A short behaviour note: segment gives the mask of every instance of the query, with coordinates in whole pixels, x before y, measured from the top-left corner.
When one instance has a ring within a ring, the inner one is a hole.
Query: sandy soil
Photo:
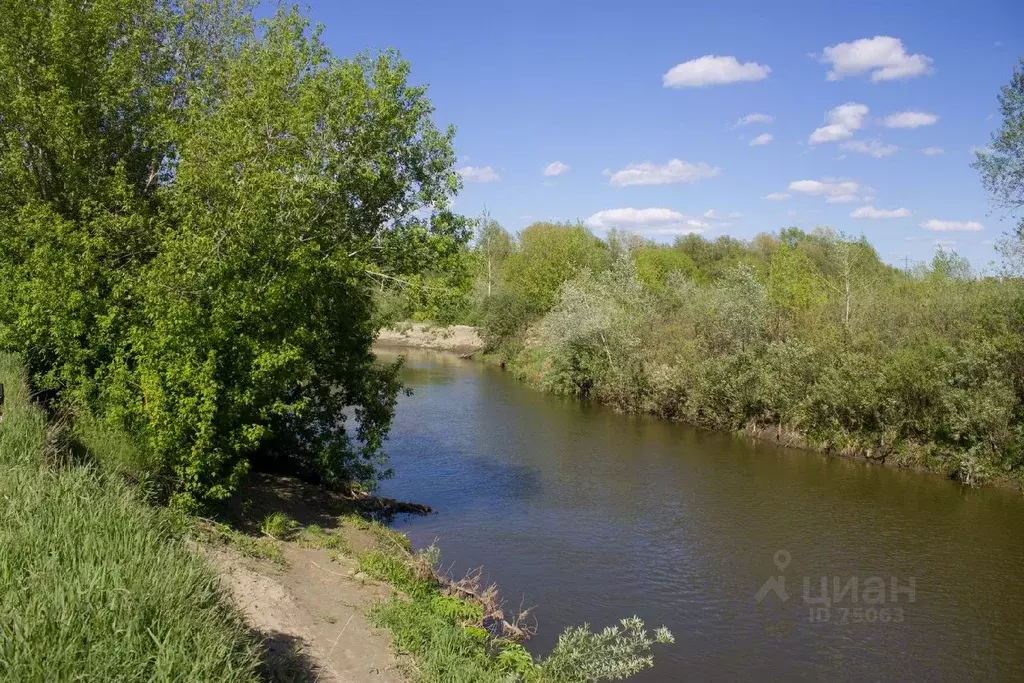
[[[405,323],[392,328],[384,329],[379,333],[376,344],[383,347],[405,347],[429,349],[452,352],[462,355],[471,355],[483,348],[484,344],[475,327],[463,325],[447,326],[435,326],[423,323]]]
[[[390,588],[357,573],[356,559],[330,555],[327,550],[301,547],[291,542],[281,542],[285,564],[250,558],[227,546],[200,546],[248,623],[262,637],[267,651],[266,676],[272,681],[314,681],[318,683],[406,682],[401,659],[392,652],[388,633],[369,624],[366,615],[374,602],[387,598]],[[326,529],[339,529],[354,550],[361,550],[374,545],[368,532],[347,526],[339,527],[330,501],[318,499],[327,494],[291,479],[266,476],[261,490],[252,498],[258,515],[263,509],[284,511],[302,524],[319,524]]]
[[[209,558],[220,574],[223,582],[251,627],[263,635],[271,677],[279,681],[300,680],[337,683],[376,681],[384,683],[400,683],[404,680],[386,634],[369,624],[365,615],[373,601],[387,596],[387,588],[356,580],[354,565],[330,560],[326,551],[300,548],[287,544],[284,551],[288,566],[280,567],[248,559],[229,549],[207,550]]]

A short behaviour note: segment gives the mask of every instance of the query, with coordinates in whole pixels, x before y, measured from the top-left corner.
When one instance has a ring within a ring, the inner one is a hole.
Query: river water
[[[431,352],[380,350],[380,357],[407,356],[404,378],[414,394],[400,399],[388,450],[396,475],[381,485],[381,494],[433,505],[437,514],[396,520],[418,548],[436,540],[455,572],[482,565],[512,607],[533,606],[539,632],[528,645],[535,654],[549,650],[564,626],[586,622],[600,627],[637,613],[650,626],[667,625],[677,642],[657,649],[655,668],[632,680],[1024,680],[1024,496],[1010,490],[968,489],[939,477],[760,444],[646,417],[631,416],[534,391],[497,369]]]

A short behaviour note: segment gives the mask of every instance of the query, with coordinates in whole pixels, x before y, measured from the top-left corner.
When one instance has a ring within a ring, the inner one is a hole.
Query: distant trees
[[[558,296],[559,289],[564,283],[584,270],[596,272],[606,269],[612,261],[607,245],[596,237],[584,225],[537,222],[519,232],[518,249],[509,256],[503,271],[502,283],[505,288],[531,302],[538,311],[545,311],[551,308]]]
[[[504,264],[498,285],[481,303],[483,336],[516,373],[550,390],[592,398],[626,410],[646,411],[718,429],[769,431],[782,439],[936,470],[972,483],[1005,475],[1024,480],[1024,288],[1019,280],[977,279],[966,260],[952,252],[938,251],[930,264],[907,273],[884,264],[868,241],[821,228],[808,233],[792,227],[745,242],[728,238],[709,241],[691,234],[669,246],[615,233],[605,247],[580,227],[542,224],[524,230]]]

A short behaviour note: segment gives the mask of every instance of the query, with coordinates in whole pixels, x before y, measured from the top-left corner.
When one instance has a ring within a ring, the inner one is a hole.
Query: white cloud
[[[797,192],[814,196],[824,196],[828,203],[846,203],[860,200],[865,198],[859,196],[861,188],[856,181],[832,179],[826,178],[821,181],[813,180],[802,180],[790,182],[788,189],[793,192]]]
[[[771,124],[774,120],[773,116],[760,113],[751,113],[739,119],[733,127],[740,127],[756,123]]]
[[[861,74],[871,71],[871,82],[906,79],[930,73],[932,59],[922,54],[908,55],[900,39],[888,36],[876,36],[824,48],[820,61],[832,65],[826,80],[836,81],[848,76]]]
[[[734,219],[742,217],[744,215],[740,212],[731,212],[728,214],[728,218]]]
[[[939,120],[939,116],[931,113],[914,111],[905,111],[888,115],[884,119],[884,125],[889,128],[915,128],[923,126],[933,125]]]
[[[708,55],[676,65],[663,75],[663,87],[681,88],[686,87],[702,87],[712,85],[762,80],[768,76],[771,71],[770,67],[751,62],[741,64],[734,56],[719,56]]]
[[[882,219],[903,218],[911,216],[911,211],[905,208],[891,209],[880,209],[867,205],[858,208],[851,212],[850,216],[854,218],[869,219]]]
[[[884,144],[877,140],[864,141],[860,140],[851,140],[840,145],[841,149],[867,154],[877,158],[881,158],[892,154],[899,150],[899,146]]]
[[[947,232],[954,231],[979,232],[984,229],[980,223],[975,221],[953,221],[936,219],[932,219],[920,224],[922,228],[933,231]]]
[[[546,166],[543,171],[543,176],[558,176],[568,172],[570,170],[570,166],[560,161],[554,161]]]
[[[973,155],[978,153],[987,154],[991,154],[995,151],[993,149],[987,146],[971,146],[969,149],[969,153]]]
[[[599,211],[585,220],[588,227],[598,230],[605,230],[616,228],[651,235],[678,235],[701,232],[711,227],[704,221],[687,217],[680,213],[666,208],[635,209],[630,207]]]
[[[956,240],[940,240],[936,239],[932,243],[936,249],[942,249],[942,250],[951,248],[956,245]]]
[[[480,167],[467,166],[456,170],[465,182],[476,183],[488,183],[497,182],[500,178],[499,174],[490,166]]]
[[[809,143],[814,144],[838,141],[852,136],[854,132],[862,127],[869,110],[868,106],[857,103],[849,102],[836,107],[829,111],[826,117],[827,125],[818,128],[810,135]]]
[[[769,133],[764,133],[751,140],[750,146],[760,146],[768,144],[773,140],[773,135]]]
[[[791,195],[787,193],[779,192],[774,192],[766,195],[762,198],[768,200],[779,201],[789,199]]]
[[[693,164],[677,159],[673,159],[662,166],[649,161],[633,164],[629,164],[623,168],[614,172],[605,171],[610,175],[610,184],[621,187],[636,185],[657,185],[681,183],[692,183],[701,179],[713,177],[720,173],[720,169],[703,162]]]
[[[928,156],[934,156],[939,155],[944,153],[944,151],[941,147],[933,146],[922,149],[922,153]]]
[[[714,209],[709,209],[702,215],[706,218],[711,219],[718,219],[722,217],[713,210]]]

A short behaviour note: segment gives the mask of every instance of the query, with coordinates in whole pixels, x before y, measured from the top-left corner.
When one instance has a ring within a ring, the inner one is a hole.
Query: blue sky
[[[667,241],[680,232],[700,229],[707,238],[727,234],[743,239],[793,224],[808,229],[820,224],[869,238],[889,262],[928,259],[937,243],[955,249],[981,268],[995,258],[991,242],[1011,226],[993,213],[970,161],[998,124],[996,95],[1024,51],[1024,2],[604,2],[378,2],[368,3],[310,2],[311,17],[325,25],[325,40],[339,56],[394,46],[412,64],[412,81],[428,85],[439,124],[453,123],[465,188],[456,201],[456,210],[472,216],[484,209],[513,232],[541,219],[582,220],[598,233],[611,225]],[[736,123],[753,113],[766,115],[745,126]]]

